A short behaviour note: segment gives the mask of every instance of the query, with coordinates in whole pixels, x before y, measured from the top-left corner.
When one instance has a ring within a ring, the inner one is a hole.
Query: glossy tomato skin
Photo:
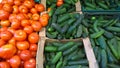
[[[24,68],[36,68],[36,60],[33,58],[32,58],[27,61],[25,61],[24,66]]]
[[[15,14],[10,14],[9,19],[10,22],[12,22],[12,20],[17,18],[17,15]]]
[[[38,13],[34,13],[32,16],[32,19],[35,20],[39,20],[40,16]]]
[[[5,20],[9,18],[9,12],[6,11],[2,9],[0,9],[0,20]]]
[[[13,8],[13,14],[15,14],[19,13],[19,9],[17,5],[14,5]]]
[[[62,5],[63,3],[63,1],[58,1],[57,4],[58,7]]]
[[[0,39],[0,47],[4,45],[6,42],[2,39]]]
[[[0,68],[10,68],[10,66],[8,62],[0,62]]]
[[[48,22],[48,18],[44,16],[41,16],[39,20],[40,20],[40,22],[43,27],[47,26]]]
[[[8,12],[12,12],[12,6],[9,4],[7,3],[3,5],[3,9]]]
[[[16,29],[20,28],[21,24],[19,20],[17,19],[13,19],[11,22],[11,28]]]
[[[31,33],[28,37],[28,41],[33,44],[38,42],[39,40],[39,35],[36,33],[35,32]]]
[[[35,58],[36,56],[37,51],[30,51],[31,53],[32,58]]]
[[[36,4],[35,7],[36,8],[38,12],[42,12],[46,9],[45,8],[43,4]]]
[[[31,7],[30,12],[34,14],[34,13],[38,13],[37,12],[36,8],[32,8]]]
[[[11,44],[7,44],[5,45],[0,47],[0,57],[5,59],[9,59],[10,58],[15,54],[17,50],[15,46]]]
[[[24,29],[24,31],[28,34],[32,33],[33,31],[33,30],[32,26],[25,26]]]
[[[22,20],[21,21],[21,26],[26,27],[24,26],[29,26],[30,25],[29,20],[25,19],[24,19]]]
[[[16,45],[19,50],[27,50],[29,47],[29,43],[26,41],[19,41],[21,42],[16,42]]]
[[[21,20],[26,19],[27,19],[24,15],[23,13],[18,13],[20,14],[17,14],[16,18],[21,21]]]
[[[9,27],[10,25],[10,21],[8,20],[2,20],[0,23],[1,26],[4,27]]]
[[[35,1],[25,0],[23,4],[24,5],[28,8],[32,8],[33,7],[33,3],[31,3]]]
[[[25,61],[29,60],[31,58],[31,54],[29,50],[25,50],[21,51],[20,55],[19,55],[22,60]]]
[[[22,5],[19,7],[19,11],[22,13],[28,13],[28,8],[26,6]]]
[[[18,6],[21,5],[21,1],[19,0],[14,0],[14,4]]]
[[[1,33],[1,39],[5,40],[6,41],[10,40],[12,37],[12,33],[8,31],[4,31],[2,32]]]
[[[31,26],[33,27],[34,31],[40,31],[42,28],[42,26],[40,22],[38,21],[33,21],[32,25]]]
[[[24,41],[27,37],[27,35],[25,31],[21,30],[16,30],[14,34],[15,39],[18,41]]]
[[[37,46],[38,48],[37,44],[30,44],[29,50],[32,51],[37,51]]]
[[[13,56],[13,57],[9,59],[10,66],[13,68],[18,68],[20,66],[21,60],[19,56],[17,55]]]
[[[10,44],[14,45],[15,46],[16,45],[16,41],[14,37],[12,38],[7,42]]]
[[[7,29],[7,30],[13,34],[14,34],[16,30],[10,27]]]

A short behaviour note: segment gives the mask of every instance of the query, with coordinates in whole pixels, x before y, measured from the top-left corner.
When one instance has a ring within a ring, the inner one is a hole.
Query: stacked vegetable
[[[40,38],[37,32],[39,32],[42,28],[48,24],[49,15],[47,14],[42,14],[40,17],[40,13],[44,11],[45,9],[43,5],[41,4],[37,4],[32,0],[2,0],[2,3],[0,3],[0,36],[0,68],[36,68],[36,60],[35,60],[37,49],[37,44],[40,39],[38,38]]]
[[[73,13],[71,12],[75,12],[75,3],[78,1],[70,1],[64,0],[64,4],[63,4],[59,7],[55,6],[57,5],[53,3],[57,3],[55,2],[51,3],[53,2],[47,2],[47,6],[51,6],[49,7],[48,8],[49,15],[52,17],[49,19],[49,23],[46,30],[46,34],[48,38],[61,39],[69,39],[78,38],[82,35],[79,34],[79,32],[81,28],[80,24],[83,17],[83,15],[81,15],[78,13]]]
[[[88,27],[88,32],[89,32],[88,34],[90,38],[92,46],[93,46],[94,52],[100,67],[101,68],[120,68],[119,62],[120,58],[120,50],[119,52],[120,46],[120,21],[118,16],[114,15],[98,15],[100,16],[94,15],[90,15],[86,16],[86,19],[82,20],[85,22],[82,22],[87,29]]]
[[[120,10],[120,1],[118,0],[81,0],[81,3],[83,7],[82,6],[83,10],[100,10],[98,11],[103,10]]]
[[[79,42],[75,41],[77,42],[69,41],[67,42],[47,42],[45,46],[45,50],[44,48],[45,54],[44,52],[45,56],[45,60],[44,67],[47,68],[88,68],[88,60],[86,58],[85,53],[84,51],[82,42]]]

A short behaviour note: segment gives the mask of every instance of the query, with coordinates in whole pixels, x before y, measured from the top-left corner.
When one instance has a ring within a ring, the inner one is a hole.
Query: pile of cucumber
[[[115,15],[86,15],[85,18],[82,23],[88,30],[88,34],[90,38],[91,43],[94,50],[95,55],[100,67],[101,68],[120,68],[120,49],[119,51],[120,47],[120,23],[119,16]]]
[[[44,65],[45,68],[89,68],[88,65],[88,61],[86,57],[82,42],[76,42],[70,41],[68,42],[54,42],[50,43],[52,42],[47,42],[44,49],[45,60]]]
[[[56,4],[52,3],[54,4],[50,5],[49,3],[46,4],[51,6],[48,7],[49,8],[53,9],[49,12],[49,16],[51,16],[49,20],[49,23],[47,27],[46,28],[46,35],[48,38],[59,39],[72,39],[81,37],[82,34],[81,31],[82,28],[80,24],[83,18],[83,15],[81,15],[78,13],[72,13],[75,12],[75,7],[76,9],[75,4],[77,2],[71,3],[67,3],[71,1],[65,0],[63,5],[59,7],[56,7]],[[70,0],[72,1],[74,0],[72,0]],[[75,0],[76,1],[78,0]]]
[[[120,10],[120,0],[80,0],[83,8],[85,8],[82,10]]]

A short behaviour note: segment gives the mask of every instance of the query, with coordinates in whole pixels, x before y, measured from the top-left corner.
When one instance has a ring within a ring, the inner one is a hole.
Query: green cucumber
[[[52,60],[51,63],[54,64],[62,57],[62,52],[58,52]]]
[[[52,20],[51,25],[53,23],[57,23],[57,16],[55,14],[52,16]]]
[[[80,24],[77,30],[76,36],[79,38],[80,36],[81,38],[82,32],[82,25]]]
[[[104,32],[104,30],[101,30],[101,31],[94,33],[89,36],[92,38],[97,38],[101,36]]]
[[[56,66],[56,68],[61,68],[62,66],[62,61],[59,61]]]
[[[57,47],[53,46],[45,46],[45,51],[49,52],[53,52],[57,51]]]
[[[52,23],[52,25],[50,25],[60,33],[62,33],[62,31],[60,30],[62,30],[60,26],[56,23]]]
[[[114,64],[108,64],[106,65],[110,68],[120,68],[120,65]]]
[[[116,23],[115,26],[120,27],[120,22],[118,23]]]
[[[111,20],[103,25],[103,27],[106,27],[110,25],[114,20],[113,18],[112,20]]]
[[[61,68],[81,68],[83,66],[79,65],[73,65],[71,66],[65,66]]]
[[[98,23],[98,20],[96,20],[93,25],[93,29],[97,32],[99,31],[97,27]]]
[[[108,38],[113,38],[114,36],[111,32],[105,31],[104,34],[105,37]]]
[[[57,42],[53,42],[53,44],[52,42],[53,46],[57,46],[58,47],[63,46],[63,43]]]
[[[88,2],[85,3],[86,6],[91,8],[96,9],[96,6]]]
[[[66,14],[65,14],[59,17],[57,21],[59,23],[60,23],[70,18],[70,14],[68,13]]]
[[[58,11],[55,11],[55,14],[58,15],[66,13],[67,9],[66,11],[66,8],[63,8]]]
[[[69,60],[68,65],[88,65],[88,60],[86,59],[80,59],[82,60],[77,61],[79,60],[75,61],[70,61]]]
[[[106,5],[100,2],[98,2],[98,4],[101,8],[105,9],[109,9],[110,8]]]
[[[110,26],[106,27],[106,31],[107,30],[115,32],[120,32],[120,28],[118,27],[117,27]]]
[[[62,46],[58,48],[58,51],[63,51],[71,47],[76,43],[73,42],[68,42]]]
[[[46,32],[47,37],[50,38],[56,38],[57,36],[57,34],[51,34],[48,32]]]

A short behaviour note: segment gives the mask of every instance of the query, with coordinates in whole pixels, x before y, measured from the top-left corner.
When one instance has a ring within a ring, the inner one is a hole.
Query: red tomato
[[[2,39],[0,39],[0,47],[4,45],[6,42]]]
[[[31,8],[30,11],[30,12],[34,14],[35,13],[37,13],[37,10],[35,8]]]
[[[8,59],[12,57],[16,52],[16,47],[14,45],[10,44],[6,44],[6,45],[0,47],[0,57],[6,59]]]
[[[11,28],[16,29],[20,28],[21,23],[20,22],[18,19],[13,19],[11,22]]]
[[[0,9],[0,20],[5,20],[9,18],[9,12],[8,12],[4,10]]]
[[[0,68],[10,68],[10,66],[8,62],[0,62]]]
[[[43,15],[42,13],[42,17],[47,17],[45,18],[49,19],[49,17],[48,13],[44,13]]]
[[[21,50],[20,57],[23,61],[26,61],[30,59],[31,58],[31,54],[29,50],[23,50],[22,52]]]
[[[4,4],[0,3],[0,9],[2,9],[3,5]]]
[[[21,61],[21,63],[19,67],[20,68],[24,68],[24,61]]]
[[[3,10],[7,11],[8,12],[12,12],[12,6],[11,5],[6,3],[6,4],[3,5]]]
[[[10,21],[8,20],[4,20],[0,22],[0,24],[2,27],[6,27],[10,26]]]
[[[25,0],[23,4],[28,8],[32,8],[33,6],[33,5],[32,1],[28,0]]]
[[[17,19],[21,21],[22,20],[27,18],[23,15],[25,14],[20,13],[18,14],[17,15]]]
[[[37,44],[30,44],[30,46],[29,50],[32,51],[37,51],[37,46],[38,48]]]
[[[39,20],[40,16],[38,13],[36,13],[32,15],[32,19],[35,20]]]
[[[31,33],[28,37],[28,41],[31,43],[33,43],[33,44],[38,42],[39,40],[39,35],[36,33],[35,32]]]
[[[29,43],[26,41],[22,41],[20,42],[16,42],[16,45],[19,50],[27,50],[29,47]]]
[[[36,8],[38,12],[42,12],[46,9],[45,8],[43,4],[36,4],[35,7]]]
[[[10,40],[12,37],[12,33],[8,31],[4,31],[2,32],[1,33],[1,39],[5,40],[6,41]]]
[[[18,68],[20,66],[21,60],[19,56],[17,55],[13,56],[13,57],[9,59],[9,62],[12,68]]]
[[[19,7],[19,11],[22,13],[28,13],[28,10],[26,6],[22,5],[20,6]]]
[[[10,44],[14,45],[15,46],[16,45],[16,41],[14,37],[12,38],[7,42]]]
[[[19,14],[19,10],[17,5],[14,5],[13,8],[13,13],[17,14],[18,12]]]
[[[10,23],[13,19],[16,19],[17,15],[15,14],[10,14],[9,19]]]
[[[63,3],[63,1],[58,1],[57,4],[58,7],[62,5]]]
[[[8,28],[6,27],[2,27],[1,29],[0,27],[0,32],[2,32],[7,31]],[[0,33],[0,34],[1,34],[2,33]]]
[[[32,17],[32,13],[29,13],[27,14],[30,20]]]
[[[7,0],[7,3],[11,5],[15,4],[14,3],[14,1],[12,0]]]
[[[48,18],[44,16],[41,16],[40,18],[40,22],[43,27],[47,26],[48,22]]]
[[[26,27],[24,26],[29,26],[30,25],[29,20],[25,19],[24,19],[22,20],[21,21],[21,26]]]
[[[15,39],[18,41],[24,41],[27,37],[27,35],[25,31],[21,30],[16,30],[14,34]]]
[[[40,22],[38,21],[33,21],[32,25],[31,26],[33,27],[34,31],[40,31],[42,28],[42,26]]]
[[[1,4],[2,3],[3,4],[7,3],[7,0],[2,0]]]
[[[27,61],[25,61],[24,66],[24,68],[36,68],[36,60],[33,58],[32,58]]]
[[[24,29],[24,31],[28,34],[32,33],[33,31],[33,30],[32,26],[25,26]]]
[[[18,6],[21,5],[21,1],[19,0],[14,0],[14,4]]]
[[[31,55],[33,59],[34,58],[36,57],[36,51],[31,51]]]
[[[7,29],[7,30],[13,34],[15,33],[15,29],[14,29],[10,27]]]

